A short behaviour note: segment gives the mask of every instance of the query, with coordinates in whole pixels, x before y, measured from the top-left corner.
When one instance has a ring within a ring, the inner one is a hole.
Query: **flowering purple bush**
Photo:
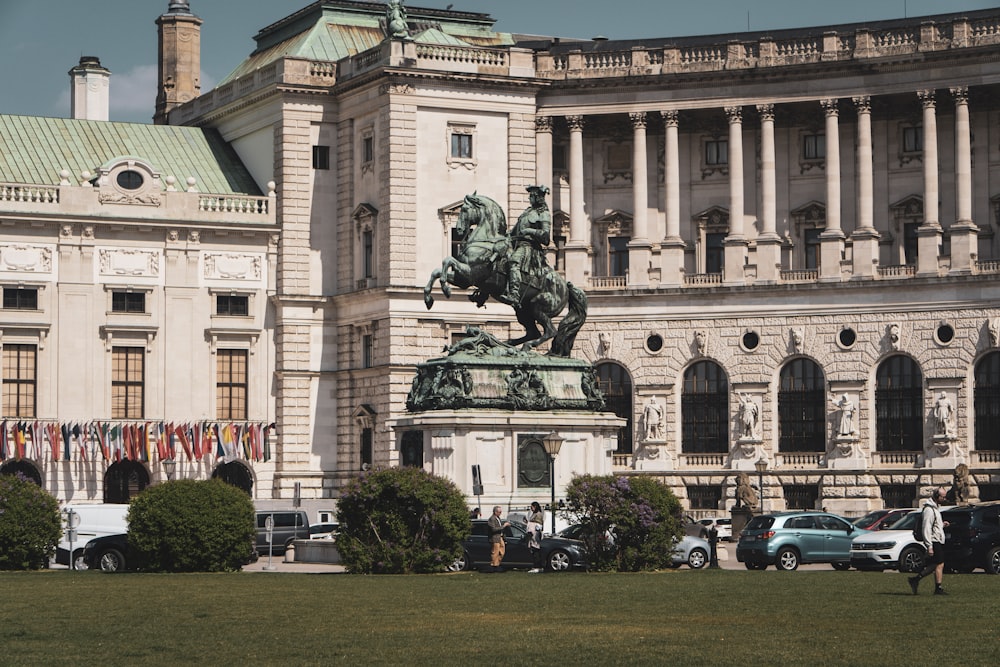
[[[0,570],[35,570],[44,567],[55,552],[55,548],[62,534],[61,520],[57,500],[50,494],[22,475],[0,475]]]
[[[597,570],[639,571],[669,567],[674,542],[682,535],[678,518],[681,511],[680,503],[668,487],[652,478],[644,476],[598,476],[586,475],[574,478],[567,490],[569,508],[566,514],[574,522],[586,526],[584,541],[587,543],[591,568]]]
[[[336,542],[344,564],[351,573],[391,574],[440,572],[462,555],[462,542],[472,531],[464,495],[451,481],[432,475],[419,468],[406,467],[385,469],[361,475],[350,483],[338,502],[338,521],[341,528]]]

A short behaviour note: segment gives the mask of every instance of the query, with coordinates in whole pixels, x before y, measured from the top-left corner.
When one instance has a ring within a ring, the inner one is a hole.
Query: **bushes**
[[[129,528],[128,537],[130,558],[138,569],[147,571],[212,572],[240,570],[250,559],[256,535],[254,507],[248,495],[239,489],[218,479],[208,481],[176,480],[148,488],[132,501],[128,513]]]
[[[472,531],[464,496],[452,482],[432,475],[418,468],[407,467],[382,470],[360,476],[348,486],[338,503],[338,517],[340,528],[337,544],[344,564],[351,573],[417,573],[440,572],[462,555],[462,542]]]
[[[33,482],[20,475],[0,475],[0,570],[34,570],[45,567],[55,552],[55,548],[62,534],[61,519],[57,500]]]
[[[586,475],[574,478],[567,490],[569,508],[567,515],[574,521],[584,525],[591,567],[596,570],[638,571],[669,567],[675,539],[679,538],[681,533],[677,517],[681,510],[680,502],[666,486],[651,478],[638,476],[629,477],[599,476]]]

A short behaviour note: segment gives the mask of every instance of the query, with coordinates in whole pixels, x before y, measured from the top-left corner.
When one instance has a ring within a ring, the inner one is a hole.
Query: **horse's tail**
[[[567,281],[568,299],[568,310],[566,316],[562,318],[555,336],[550,347],[550,356],[569,357],[578,334],[586,320],[587,312],[587,298],[585,293],[571,283]]]

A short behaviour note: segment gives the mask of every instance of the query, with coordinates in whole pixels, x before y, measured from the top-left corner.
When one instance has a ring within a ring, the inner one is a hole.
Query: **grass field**
[[[693,571],[685,569],[651,574],[587,574],[465,573],[424,576],[358,576],[342,574],[249,573],[197,575],[106,574],[63,570],[0,574],[0,665],[285,664],[537,665],[788,664],[815,665],[996,665],[1000,660],[1000,578],[981,574],[947,576],[948,597],[931,595],[932,583],[925,579],[921,596],[913,597],[903,575],[859,572]]]

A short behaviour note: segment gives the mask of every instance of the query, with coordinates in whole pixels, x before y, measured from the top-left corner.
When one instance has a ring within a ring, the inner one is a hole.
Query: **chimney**
[[[191,13],[189,2],[173,0],[169,4],[168,11],[157,18],[159,49],[158,72],[158,89],[153,120],[155,124],[167,124],[169,110],[200,96],[200,27],[203,20]]]
[[[88,120],[109,121],[109,90],[110,70],[102,66],[98,58],[93,56],[84,56],[79,59],[79,64],[71,69],[68,73],[71,78],[71,118]]]

